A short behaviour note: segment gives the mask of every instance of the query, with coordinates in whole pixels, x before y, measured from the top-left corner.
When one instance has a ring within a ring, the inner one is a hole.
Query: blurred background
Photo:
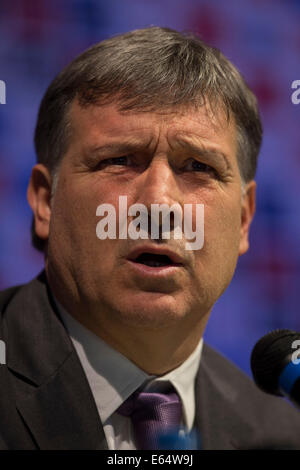
[[[0,289],[29,281],[43,268],[43,256],[32,247],[30,236],[31,212],[26,199],[26,191],[31,168],[35,161],[33,135],[39,103],[49,83],[60,70],[78,54],[94,43],[116,34],[152,25],[193,31],[210,44],[219,48],[240,70],[258,97],[264,128],[264,139],[257,175],[258,188],[256,217],[252,226],[250,251],[239,260],[238,267],[231,285],[215,306],[205,336],[207,341],[250,375],[249,359],[254,344],[262,335],[275,328],[300,329],[299,295],[300,291],[300,209],[300,107],[291,103],[291,83],[300,77],[300,0],[226,0],[109,0],[16,0],[12,1],[0,0],[0,79],[6,82],[6,104],[0,106]]]

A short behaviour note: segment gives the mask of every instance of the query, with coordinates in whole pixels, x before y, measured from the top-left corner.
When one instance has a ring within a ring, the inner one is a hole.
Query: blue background
[[[286,0],[209,1],[201,0],[54,0],[48,1],[18,0],[10,1],[0,0],[0,79],[5,81],[7,86],[7,103],[0,106],[0,289],[28,281],[40,271],[43,265],[43,256],[31,247],[30,233],[31,211],[26,200],[26,190],[31,169],[35,161],[33,134],[39,103],[47,86],[64,65],[90,45],[112,35],[151,25],[165,26],[177,29],[194,31],[209,43],[221,49],[243,74],[258,97],[264,126],[264,141],[257,174],[258,192],[256,217],[251,230],[251,249],[239,261],[237,270],[231,285],[215,306],[205,334],[206,340],[230,358],[244,370],[250,374],[249,359],[252,348],[259,337],[274,328],[300,329],[299,301],[300,279],[300,220],[299,216],[300,176],[300,107],[291,103],[291,82],[300,78],[300,0]]]

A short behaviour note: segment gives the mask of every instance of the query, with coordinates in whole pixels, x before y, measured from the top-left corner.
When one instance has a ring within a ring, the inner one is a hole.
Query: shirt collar
[[[145,389],[149,389],[152,385],[167,381],[171,383],[180,397],[183,405],[183,410],[186,426],[189,432],[192,428],[195,415],[195,381],[201,357],[203,345],[203,340],[202,337],[196,348],[192,353],[179,367],[164,375],[151,380],[150,380]]]
[[[157,377],[146,373],[79,322],[63,308],[61,304],[55,299],[60,314],[78,355],[92,391],[101,420],[103,424],[130,395],[138,388],[144,385],[146,390],[158,389],[167,381],[172,384],[181,398],[185,423],[189,432],[192,428],[195,414],[195,380],[199,365],[203,346],[202,337],[193,353],[178,367],[165,375]]]

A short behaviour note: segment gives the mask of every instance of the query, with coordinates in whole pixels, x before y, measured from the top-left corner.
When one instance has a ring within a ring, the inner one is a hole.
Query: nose
[[[151,221],[151,209],[152,205],[167,205],[170,209],[175,203],[175,211],[177,205],[177,212],[179,205],[183,211],[183,196],[174,172],[170,164],[166,155],[156,155],[152,160],[148,168],[144,171],[136,188],[136,203],[142,204],[147,208],[148,214],[148,223],[149,231],[150,233]],[[162,229],[163,217],[160,211],[159,218],[159,240],[162,236]],[[170,231],[174,231],[174,213],[170,212]]]
[[[153,159],[148,167],[145,171],[142,178],[139,198],[139,202],[143,202],[146,206],[150,208],[151,204],[171,204],[180,201],[181,198],[176,177],[167,158],[168,157],[156,155]]]

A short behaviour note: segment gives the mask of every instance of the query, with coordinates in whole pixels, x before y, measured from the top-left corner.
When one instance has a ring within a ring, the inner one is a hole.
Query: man
[[[28,189],[28,200],[34,214],[33,243],[45,252],[45,272],[27,285],[2,292],[1,337],[7,346],[7,364],[1,367],[0,437],[2,449],[133,449],[161,447],[160,434],[180,428],[179,436],[187,439],[193,429],[199,437],[198,449],[283,448],[300,445],[300,418],[290,405],[259,391],[251,381],[228,361],[203,342],[203,335],[212,307],[231,281],[238,258],[248,250],[248,233],[255,209],[255,173],[262,132],[255,98],[234,66],[219,52],[194,37],[157,27],[132,32],[99,43],[78,57],[55,78],[42,101],[37,122],[35,140],[38,162],[33,169]],[[196,207],[204,209],[204,242],[200,249],[187,249],[187,231],[175,238],[178,220],[172,211],[168,239],[162,217],[157,220],[159,236],[152,237],[153,208],[163,204],[184,210],[193,206],[191,230],[199,231]],[[141,237],[120,230],[137,215],[132,209],[121,219],[120,196],[131,208],[135,205],[148,213],[140,222]],[[116,226],[109,226],[106,235],[98,231],[101,212],[100,208],[114,208]]]

